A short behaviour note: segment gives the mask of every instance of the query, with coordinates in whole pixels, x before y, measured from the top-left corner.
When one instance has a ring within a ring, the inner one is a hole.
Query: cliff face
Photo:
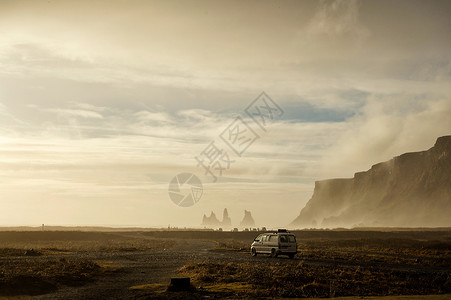
[[[451,135],[438,138],[433,148],[426,151],[403,154],[389,161],[377,164],[367,171],[356,173],[353,179],[333,179],[316,182],[313,196],[302,210],[300,214],[290,225],[296,227],[342,227],[365,226],[407,226],[411,227],[444,226],[451,226]]]

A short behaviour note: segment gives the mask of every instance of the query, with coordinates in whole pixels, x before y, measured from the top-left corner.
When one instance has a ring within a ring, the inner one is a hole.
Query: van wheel
[[[272,248],[271,251],[271,257],[276,258],[278,255],[277,251],[275,250],[277,249]]]
[[[295,255],[296,254],[290,254],[287,256],[291,259],[293,259]]]
[[[253,249],[252,247],[251,252],[252,257],[253,256],[257,256],[257,253],[254,247]]]

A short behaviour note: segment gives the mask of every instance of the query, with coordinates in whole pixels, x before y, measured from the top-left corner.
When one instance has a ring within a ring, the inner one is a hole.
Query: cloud
[[[52,108],[48,108],[50,109],[43,109],[43,111],[55,113],[61,116],[66,117],[78,117],[85,118],[102,119],[103,117],[101,114],[93,111],[77,109],[62,109],[58,108],[54,109]]]
[[[17,133],[16,129],[19,127],[27,127],[28,125],[26,122],[17,117],[12,113],[8,107],[0,102],[0,134],[3,135],[7,136],[16,135]]]
[[[440,136],[451,134],[451,98],[436,98],[429,96],[417,96],[409,94],[398,94],[396,95],[372,95],[359,114],[349,119],[341,132],[339,132],[334,144],[329,147],[322,158],[321,167],[314,172],[321,178],[342,177],[352,177],[355,172],[364,171],[370,168],[374,164],[391,159],[406,152],[421,151],[432,147],[436,139]]]
[[[171,116],[168,114],[164,112],[156,112],[144,111],[140,111],[135,113],[135,117],[136,116],[138,120],[146,122],[151,122],[151,123],[163,125],[164,124],[173,124],[174,122]]]
[[[2,211],[22,211],[39,207],[33,199],[55,208],[68,220],[84,222],[141,222],[197,224],[203,212],[226,205],[240,214],[243,203],[264,218],[279,217],[286,207],[293,207],[293,219],[313,189],[314,180],[349,175],[406,151],[423,150],[431,146],[438,135],[449,134],[450,72],[449,3],[445,1],[399,1],[392,3],[381,1],[299,1],[287,2],[259,1],[233,2],[199,1],[200,6],[164,1],[102,1],[77,3],[69,1],[38,1],[0,1],[0,91],[0,129],[2,146],[0,150],[0,194]],[[170,202],[166,191],[168,181],[179,172],[186,171],[204,174],[194,158],[230,124],[263,89],[286,111],[283,121],[275,122],[227,171],[223,182],[211,184],[205,176],[205,199],[189,210],[180,210]],[[27,218],[18,213],[7,220],[19,223]],[[95,213],[103,207],[108,207],[110,213],[100,216]],[[281,206],[274,208],[274,199],[279,199]],[[79,210],[79,216],[71,215],[74,207]],[[131,212],[126,218],[121,216],[128,208]],[[50,220],[56,219],[49,213],[44,216]]]
[[[92,104],[79,102],[73,102],[71,103],[74,107],[79,108],[88,111],[103,112],[107,110],[107,108],[102,106],[97,106]]]
[[[192,120],[203,121],[210,120],[214,118],[218,118],[217,114],[216,116],[210,111],[203,109],[188,109],[186,110],[181,110],[177,112],[177,115],[182,117],[186,119]]]
[[[359,18],[359,10],[360,2],[357,0],[335,0],[333,1],[321,1],[317,10],[307,27],[307,33],[314,36],[317,35],[324,35],[330,38],[337,38],[345,36],[357,38],[364,38],[370,35],[370,31],[365,26],[360,23]]]
[[[2,114],[6,114],[7,112],[6,106],[0,102],[0,113]]]

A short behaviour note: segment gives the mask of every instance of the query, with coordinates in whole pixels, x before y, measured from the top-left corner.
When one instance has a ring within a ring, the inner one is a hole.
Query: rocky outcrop
[[[354,178],[316,181],[313,195],[296,219],[291,223],[291,227],[344,227],[367,226],[393,226],[426,227],[451,226],[451,136],[445,136],[437,139],[435,145],[430,149],[426,151],[402,154],[386,162],[375,164],[369,171],[356,173]]]
[[[231,218],[229,217],[227,208],[225,208],[223,212],[223,218],[220,222],[213,211],[212,210],[209,217],[204,214],[202,222],[202,226],[211,227],[231,227]]]
[[[243,227],[253,227],[255,226],[255,222],[252,216],[250,211],[244,210],[244,215],[243,219],[240,223],[240,226]]]
[[[209,217],[207,217],[204,213],[203,217],[202,226],[208,226],[215,227],[219,226],[221,222],[219,221],[213,211],[211,211],[211,213]]]
[[[221,225],[225,227],[230,227],[232,226],[231,219],[228,214],[228,211],[226,207],[223,212],[223,219]]]

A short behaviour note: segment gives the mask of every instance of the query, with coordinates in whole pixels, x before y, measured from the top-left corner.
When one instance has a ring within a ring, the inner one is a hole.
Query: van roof
[[[294,235],[294,234],[287,232],[265,232],[267,233],[262,233],[264,234],[279,235]]]

